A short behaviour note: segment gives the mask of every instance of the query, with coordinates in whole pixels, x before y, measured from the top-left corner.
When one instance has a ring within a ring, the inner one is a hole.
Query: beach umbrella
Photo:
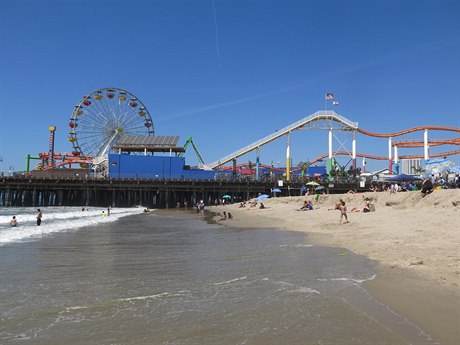
[[[232,197],[229,195],[225,195],[221,198],[227,199],[231,199]]]
[[[318,186],[314,189],[317,191],[324,190],[325,188],[326,187],[319,185],[321,186]]]
[[[305,184],[308,186],[319,186],[319,183],[312,181]]]
[[[266,194],[262,194],[260,195],[255,199],[258,201],[259,201],[269,198],[270,196]]]
[[[279,193],[282,191],[278,188],[274,188],[273,190],[272,188],[272,192],[275,193]]]

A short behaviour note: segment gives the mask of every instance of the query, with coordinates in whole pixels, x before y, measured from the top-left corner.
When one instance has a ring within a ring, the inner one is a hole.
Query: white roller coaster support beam
[[[290,137],[291,133],[289,132],[287,135],[287,140],[286,157],[286,180],[289,181],[290,181],[290,169],[291,171],[290,162]]]
[[[354,170],[356,170],[356,131],[353,131],[352,146],[352,165]]]
[[[333,136],[332,129],[329,129],[328,136],[328,158],[331,159],[333,158],[333,144],[332,146],[333,140]]]
[[[260,148],[257,148],[256,151],[256,180],[259,181],[260,179],[259,175],[260,161]]]
[[[218,160],[206,165],[210,168],[214,169],[229,162],[254,150],[291,132],[302,128],[306,125],[316,121],[322,120],[335,121],[351,129],[358,129],[358,123],[349,120],[333,111],[319,111],[271,134],[251,144],[246,146],[241,149],[221,158]]]
[[[329,129],[328,138],[328,169],[327,173],[329,174],[329,178],[331,178],[331,173],[333,165],[333,145],[332,147],[333,140],[333,136],[332,129]]]
[[[424,134],[424,157],[425,161],[428,161],[429,159],[429,152],[428,135],[428,129],[425,129]]]
[[[392,172],[392,143],[392,139],[390,136],[388,139],[388,154],[389,166],[389,170],[388,168],[390,175]]]

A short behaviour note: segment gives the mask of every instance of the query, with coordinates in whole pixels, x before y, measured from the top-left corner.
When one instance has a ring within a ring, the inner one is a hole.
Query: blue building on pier
[[[184,152],[184,148],[176,145],[180,137],[177,136],[124,136],[112,147],[112,151],[119,151],[108,155],[109,178],[174,179],[212,180],[221,175],[231,175],[231,172],[225,172],[193,168],[185,164],[185,158],[178,155]]]

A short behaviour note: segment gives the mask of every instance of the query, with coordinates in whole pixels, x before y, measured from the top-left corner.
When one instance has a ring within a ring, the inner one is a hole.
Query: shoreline
[[[246,228],[258,228],[265,227],[306,233],[310,242],[317,245],[345,248],[377,262],[377,276],[374,280],[365,282],[365,286],[376,299],[421,327],[442,344],[456,344],[460,338],[460,229],[460,190],[438,190],[424,198],[417,192],[390,194],[383,192],[371,192],[360,194],[322,195],[312,211],[297,211],[305,199],[314,201],[314,196],[300,197],[280,197],[262,200],[266,209],[242,207],[237,204],[207,207],[214,214],[213,221],[220,219],[217,215],[224,211],[232,213],[233,219],[216,223],[227,226]],[[376,208],[376,212],[366,213],[352,213],[348,211],[349,224],[339,225],[340,212],[330,210],[341,197],[345,201],[349,210],[356,206],[361,206],[365,197],[370,199]]]

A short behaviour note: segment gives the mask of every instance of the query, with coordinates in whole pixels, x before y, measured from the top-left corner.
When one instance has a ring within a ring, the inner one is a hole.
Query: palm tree
[[[302,170],[302,179],[304,176],[305,172],[308,168],[311,163],[307,161],[307,162],[300,161],[297,165],[297,167],[301,167],[302,168],[301,172]]]
[[[253,163],[250,159],[248,162],[248,166],[247,164],[249,171],[250,169],[250,175],[252,179],[252,173]]]

